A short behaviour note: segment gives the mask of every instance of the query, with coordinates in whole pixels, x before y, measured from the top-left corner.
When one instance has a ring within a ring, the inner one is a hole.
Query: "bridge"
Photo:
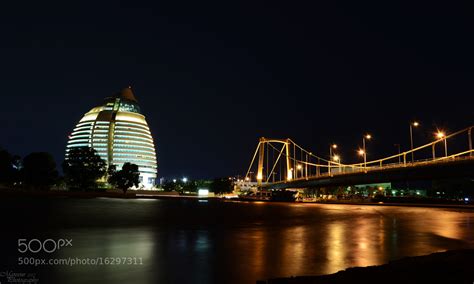
[[[448,135],[440,131],[436,135],[434,141],[402,152],[375,160],[367,161],[366,146],[366,140],[371,139],[370,134],[363,137],[363,146],[357,153],[363,158],[363,162],[359,163],[346,164],[341,162],[341,158],[337,153],[337,145],[329,145],[329,155],[323,157],[305,149],[289,138],[285,139],[270,139],[262,137],[259,141],[244,180],[248,182],[256,181],[259,188],[267,188],[278,189],[352,185],[385,182],[466,177],[474,177],[474,154],[472,138],[473,125]],[[438,148],[442,148],[441,154],[436,152]],[[449,151],[448,144],[452,146],[453,150]]]

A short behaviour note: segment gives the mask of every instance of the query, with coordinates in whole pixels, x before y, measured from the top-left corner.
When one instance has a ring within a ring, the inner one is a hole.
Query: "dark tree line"
[[[100,157],[95,149],[88,147],[75,147],[68,150],[67,156],[62,165],[65,182],[71,190],[91,190],[97,188],[97,180],[98,180],[105,175],[107,168],[106,162]]]
[[[108,179],[109,183],[115,186],[120,189],[125,193],[130,188],[134,186],[138,188],[139,182],[139,175],[140,175],[138,166],[127,162],[122,166],[122,170],[116,171],[115,165],[111,165],[108,172],[109,176]]]
[[[95,190],[99,188],[99,185],[104,184],[108,181],[112,185],[126,192],[128,188],[139,185],[139,173],[137,164],[125,163],[121,170],[117,171],[114,166],[107,170],[107,163],[98,154],[95,149],[88,147],[76,147],[69,150],[66,158],[62,164],[64,175],[63,179],[59,178],[56,164],[52,155],[45,152],[35,152],[28,155],[23,159],[16,155],[12,155],[6,150],[0,149],[0,185],[7,187],[20,187],[25,189],[48,190],[54,185],[58,185],[62,180],[70,190]]]
[[[35,152],[28,155],[23,159],[16,155],[12,155],[7,151],[2,149],[0,152],[0,184],[10,187],[23,187],[27,189],[31,189],[48,190],[57,181],[58,175],[56,168],[56,164],[51,154],[44,152]]]
[[[233,186],[232,181],[228,178],[217,178],[212,180],[192,180],[184,182],[185,181],[179,180],[173,181],[169,180],[165,182],[162,187],[164,191],[175,191],[180,193],[189,192],[195,193],[199,189],[203,188],[208,189],[212,192],[216,193],[216,194],[232,192],[233,190]]]

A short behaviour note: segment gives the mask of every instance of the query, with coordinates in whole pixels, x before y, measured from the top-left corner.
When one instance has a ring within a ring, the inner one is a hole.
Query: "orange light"
[[[419,123],[415,121],[416,122],[414,122],[411,124],[415,127],[418,127],[419,125]]]
[[[441,131],[439,131],[436,133],[436,137],[439,139],[441,139],[445,137],[445,133]]]
[[[362,149],[359,149],[358,152],[359,155],[363,156],[365,153],[366,152]]]

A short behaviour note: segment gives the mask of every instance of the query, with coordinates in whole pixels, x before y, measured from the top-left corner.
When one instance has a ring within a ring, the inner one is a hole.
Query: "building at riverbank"
[[[100,105],[93,108],[82,117],[69,137],[66,150],[66,158],[71,148],[87,146],[95,149],[101,157],[106,161],[108,165],[115,165],[118,171],[121,169],[124,163],[129,162],[139,166],[140,176],[140,187],[146,189],[151,189],[154,187],[157,174],[157,162],[154,141],[144,115],[142,114],[137,101],[130,87],[124,89],[115,96],[105,98],[104,102]]]

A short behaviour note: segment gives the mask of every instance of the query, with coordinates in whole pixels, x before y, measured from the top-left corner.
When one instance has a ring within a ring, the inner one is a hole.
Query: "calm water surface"
[[[380,264],[406,256],[422,255],[449,249],[474,248],[474,211],[464,210],[403,207],[274,203],[256,203],[186,200],[146,200],[96,199],[2,199],[0,201],[1,234],[0,245],[0,272],[5,271],[35,273],[41,283],[254,283],[259,279],[297,275],[309,275],[333,273],[351,266],[364,266]],[[64,258],[129,257],[141,258],[143,265],[73,266],[18,266],[18,257],[24,256]],[[73,246],[64,248],[53,254],[19,254],[17,244],[18,238],[34,239],[63,238],[73,239]],[[0,277],[0,283],[7,282]]]

